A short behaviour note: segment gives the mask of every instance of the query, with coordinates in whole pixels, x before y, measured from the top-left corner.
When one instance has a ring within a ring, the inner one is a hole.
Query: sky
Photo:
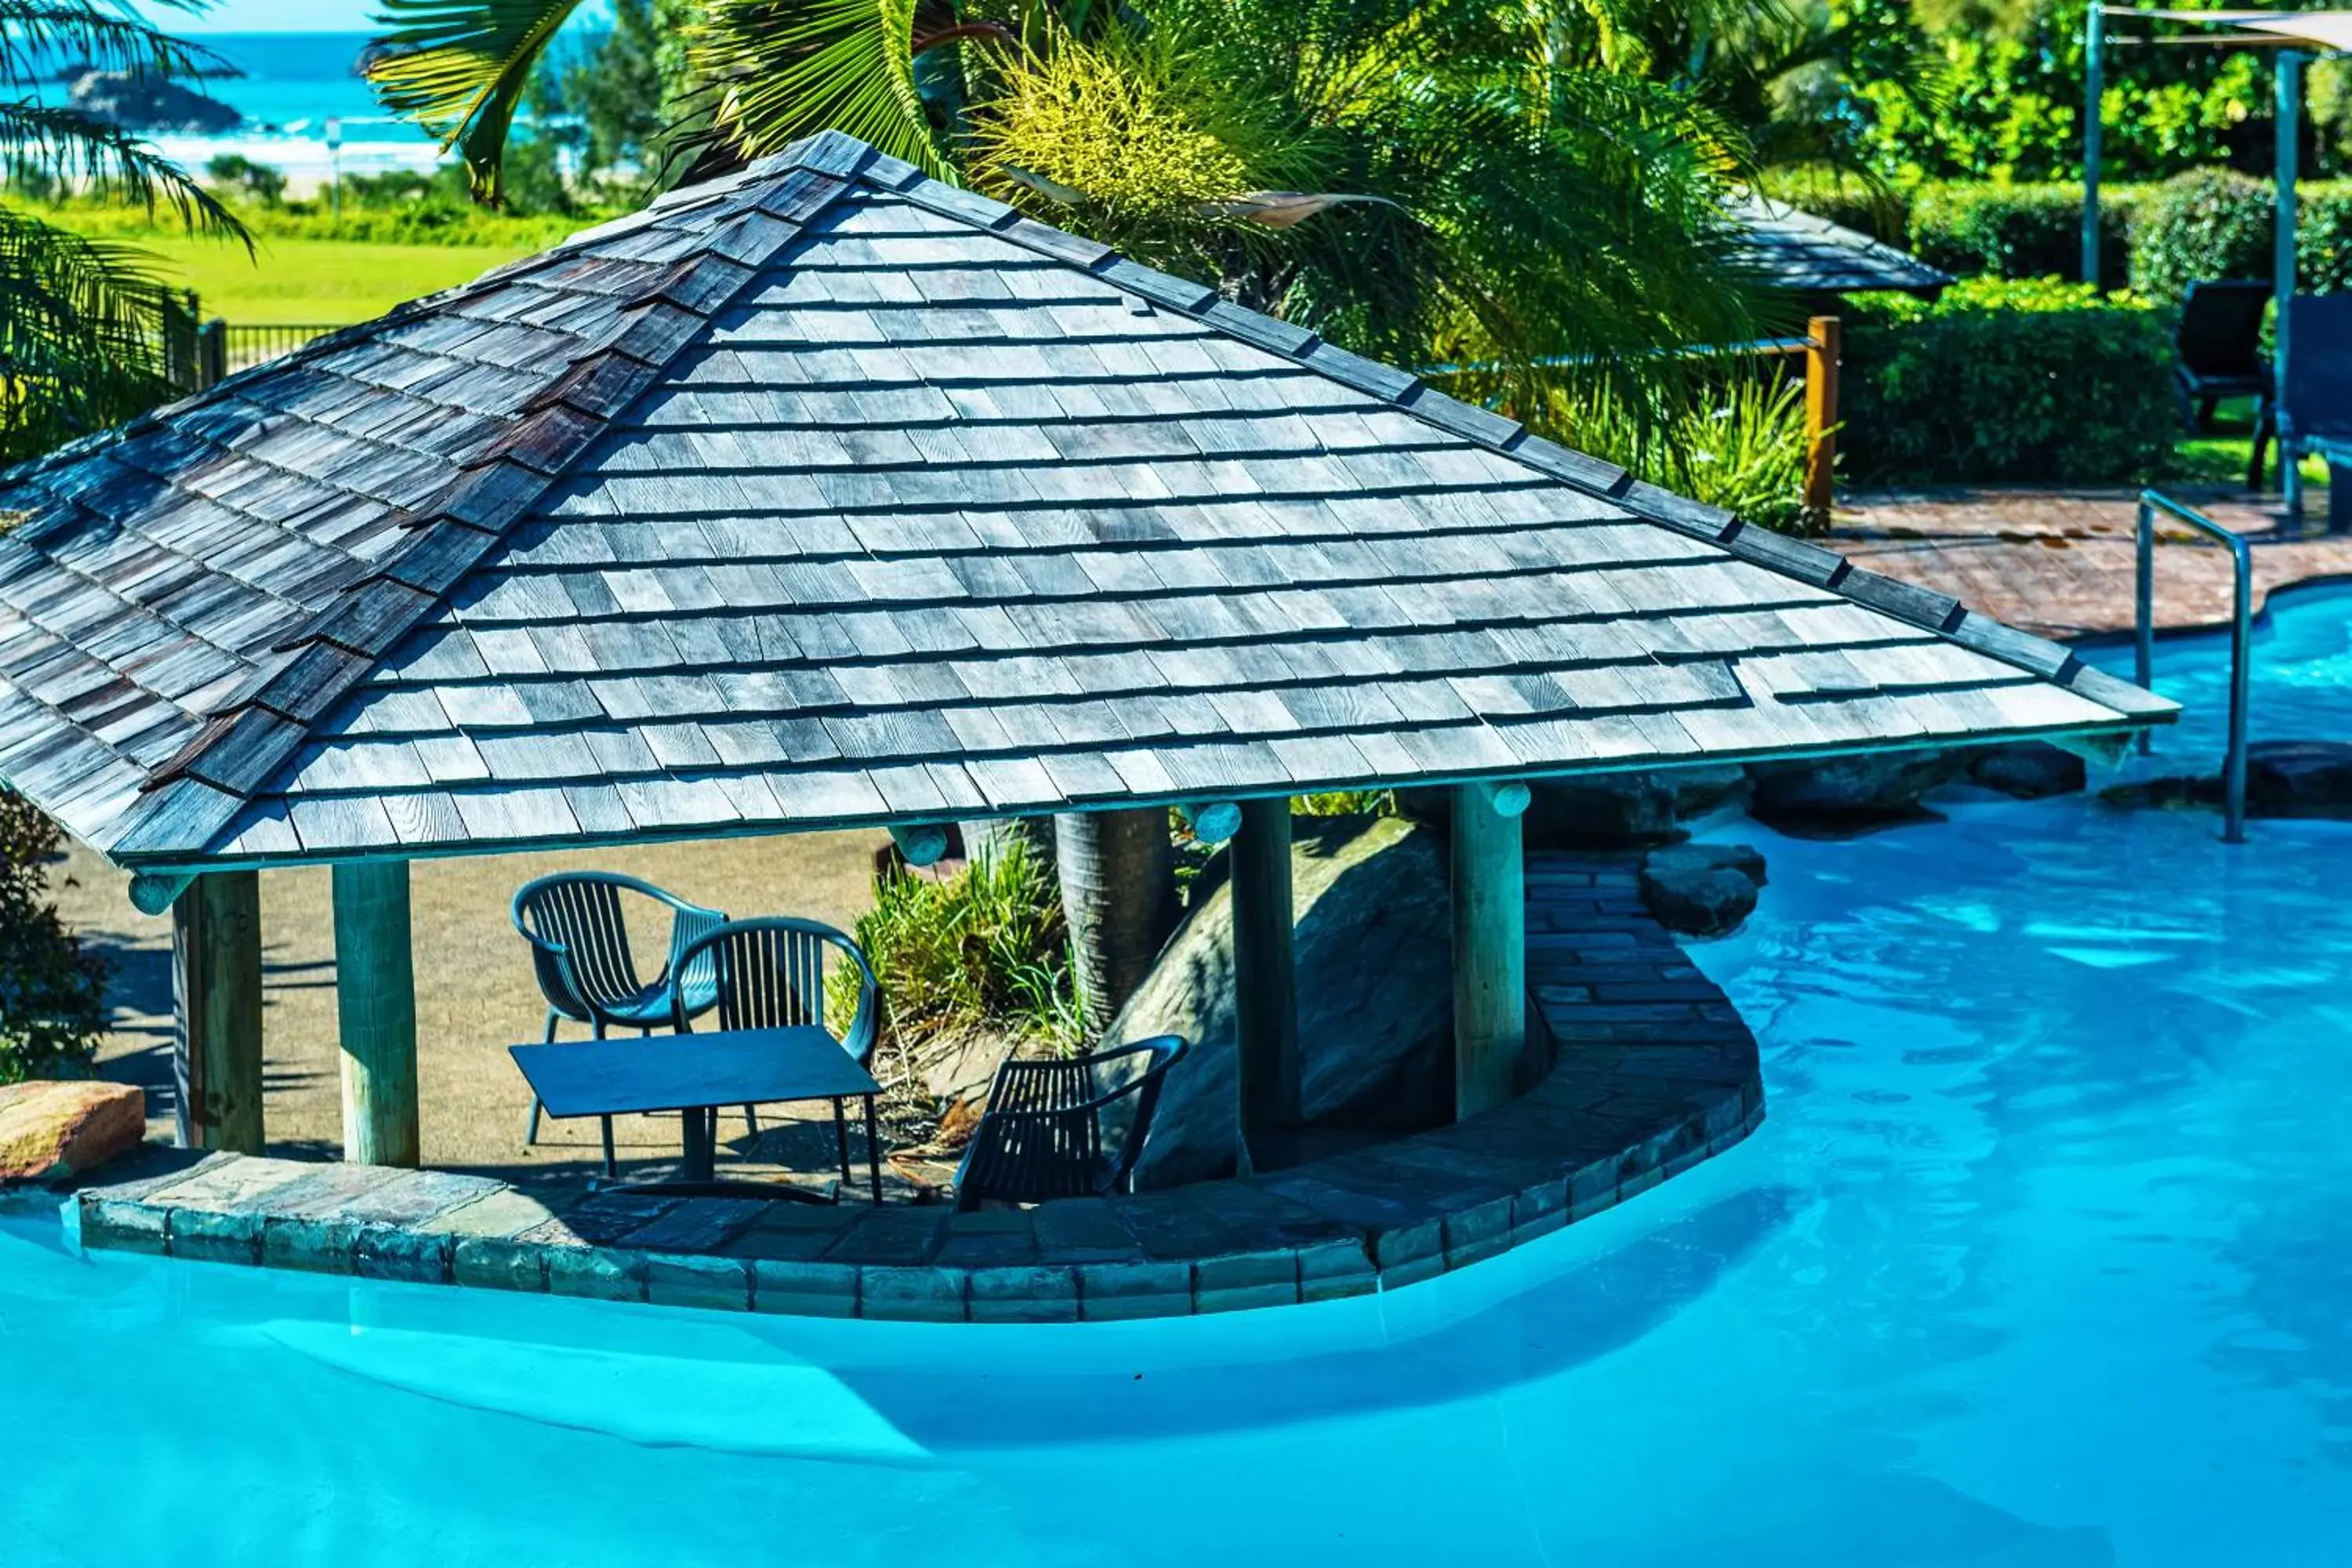
[[[145,14],[170,31],[189,36],[223,33],[266,32],[376,32],[371,15],[378,8],[377,0],[218,0],[205,10],[191,13],[163,6],[145,7]]]

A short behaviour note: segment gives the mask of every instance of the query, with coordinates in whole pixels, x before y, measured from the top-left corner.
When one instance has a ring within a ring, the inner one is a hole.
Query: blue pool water
[[[751,1320],[67,1254],[48,1226],[0,1229],[0,1554],[8,1563],[670,1564],[1731,1563],[1835,1565],[2339,1564],[2352,1560],[2352,826],[2257,823],[2248,847],[2221,847],[2212,816],[1980,799],[1954,804],[1949,820],[1833,846],[1785,841],[1739,824],[1770,856],[1772,887],[1745,931],[1700,953],[1762,1038],[1771,1118],[1747,1144],[1631,1205],[1495,1262],[1383,1298],[1175,1323],[1005,1329]],[[2258,732],[2352,734],[2352,600],[2291,601],[2264,641]],[[2196,696],[2213,679],[2211,646],[2167,649],[2158,684]]]

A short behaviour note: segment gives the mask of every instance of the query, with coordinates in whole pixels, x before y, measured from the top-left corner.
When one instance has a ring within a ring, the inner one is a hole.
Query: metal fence
[[[235,373],[280,356],[321,335],[339,330],[341,323],[288,323],[249,324],[227,323],[225,328],[227,372]]]

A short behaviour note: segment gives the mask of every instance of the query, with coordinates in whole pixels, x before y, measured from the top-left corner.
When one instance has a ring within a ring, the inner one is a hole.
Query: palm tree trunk
[[[1003,817],[961,820],[957,824],[968,863],[998,852],[1015,840],[1024,845],[1034,863],[1050,871],[1055,861],[1055,835],[1050,819],[1044,817]]]
[[[1089,1038],[1100,1038],[1143,979],[1175,922],[1174,857],[1164,807],[1063,814],[1055,817],[1057,864],[1074,964]]]

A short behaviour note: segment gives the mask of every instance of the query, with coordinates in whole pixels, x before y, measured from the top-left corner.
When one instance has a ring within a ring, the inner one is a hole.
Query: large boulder
[[[2352,820],[2352,742],[2283,740],[2255,742],[2248,746],[2247,814],[2258,817],[2294,817]],[[2164,808],[2222,805],[2225,800],[2224,782],[2219,775],[2160,775],[2110,787],[2103,792],[2103,798],[2122,805]]]
[[[2087,766],[2083,757],[2045,742],[2031,742],[1989,748],[1973,753],[1968,767],[1969,779],[1979,785],[2019,799],[2034,799],[2083,791],[2087,784]]]
[[[144,1096],[137,1087],[97,1080],[35,1081],[0,1087],[0,1184],[26,1182],[57,1183],[83,1176],[142,1142],[145,1127]]]
[[[2252,815],[2280,817],[2352,817],[2352,742],[2289,740],[2254,742],[2247,748],[2248,803]],[[2221,793],[2217,780],[2212,794],[2219,800]]]
[[[237,109],[166,79],[140,73],[87,70],[73,79],[69,90],[72,108],[92,118],[129,131],[217,136],[236,130],[243,122]]]
[[[1923,795],[1962,775],[1969,756],[1965,751],[1893,751],[1747,764],[1753,790],[1748,811],[1759,820],[1793,837],[1843,837],[1895,824],[1934,817],[1921,804]]]
[[[1685,844],[1653,850],[1644,859],[1637,883],[1646,909],[1670,931],[1704,938],[1718,937],[1736,930],[1754,909],[1766,879],[1764,857],[1746,845]]]
[[[1404,1133],[1440,1124],[1449,1112],[1452,1084],[1449,898],[1441,833],[1401,818],[1296,818],[1293,868],[1296,965],[1303,1113],[1316,1125]],[[1162,1187],[1231,1175],[1237,1149],[1234,993],[1230,887],[1221,884],[1197,901],[1113,1026],[1111,1039],[1130,1040],[1168,1032],[1183,1036],[1193,1047],[1170,1074],[1137,1174],[1139,1187]]]

